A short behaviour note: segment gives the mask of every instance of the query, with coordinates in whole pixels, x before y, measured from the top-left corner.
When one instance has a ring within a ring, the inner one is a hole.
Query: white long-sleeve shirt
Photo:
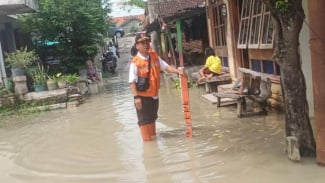
[[[131,62],[129,70],[129,83],[136,83],[138,79],[138,71],[136,65],[132,62]],[[163,71],[167,68],[168,64],[162,59],[159,57],[158,56],[159,60],[160,66]],[[149,56],[145,57],[138,52],[137,55],[138,56],[142,59],[147,60],[149,60]]]
[[[136,83],[138,79],[138,70],[136,66],[133,62],[131,62],[129,70],[129,83]],[[168,64],[158,56],[159,61],[161,69],[161,70],[165,71],[164,70],[167,68]],[[145,57],[138,52],[137,55],[138,56],[142,59],[147,60],[149,60],[149,55],[146,57]],[[154,96],[151,98],[155,99],[158,99],[158,96]]]

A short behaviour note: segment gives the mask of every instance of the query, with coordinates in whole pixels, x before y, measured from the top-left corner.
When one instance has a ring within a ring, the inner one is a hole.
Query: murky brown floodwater
[[[38,114],[8,119],[1,119],[0,126],[0,183],[92,183],[123,182],[156,183],[183,182],[187,183],[196,182],[241,183],[323,183],[325,179],[324,168],[317,166],[314,159],[305,159],[300,163],[294,163],[288,160],[284,152],[283,116],[272,113],[267,116],[257,116],[237,119],[235,107],[223,107],[219,109],[201,100],[200,96],[204,91],[200,89],[190,89],[193,124],[193,139],[186,139],[179,91],[172,88],[166,80],[162,84],[159,117],[157,124],[158,137],[156,141],[146,143],[142,142],[136,120],[136,116],[127,80],[128,75],[126,62],[119,62],[119,72],[103,81],[104,85],[100,94],[87,98],[86,103],[76,108],[69,108],[65,110],[56,110]]]

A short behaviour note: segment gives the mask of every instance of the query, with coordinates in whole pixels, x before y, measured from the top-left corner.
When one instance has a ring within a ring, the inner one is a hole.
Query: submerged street
[[[130,48],[133,43],[133,37],[124,37],[119,40],[121,56],[119,60],[117,73],[111,74],[101,82],[100,94],[88,96],[84,104],[77,107],[73,107],[16,117],[0,119],[0,183],[96,183],[119,182],[160,183],[178,182],[191,183],[203,182],[234,183],[322,183],[325,179],[324,168],[317,165],[314,158],[303,158],[301,163],[295,163],[287,159],[285,151],[284,116],[274,111],[270,111],[269,115],[237,118],[235,105],[219,108],[202,100],[201,96],[204,92],[204,88],[191,88],[190,93],[193,128],[193,138],[188,140],[185,136],[185,130],[181,102],[180,91],[172,87],[172,82],[167,77],[161,82],[159,116],[157,122],[157,140],[143,144],[137,123],[137,119],[132,96],[128,83],[128,61],[130,57]]]

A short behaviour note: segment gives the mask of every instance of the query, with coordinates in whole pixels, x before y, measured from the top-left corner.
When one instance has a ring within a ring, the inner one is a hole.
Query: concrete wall
[[[310,36],[309,30],[310,32],[309,26],[306,24],[309,22],[308,13],[309,15],[308,8],[308,1],[302,1],[305,13],[306,19],[305,17],[305,22],[301,31],[300,36],[300,49],[302,65],[302,69],[305,77],[307,91],[306,89],[307,94],[307,98],[309,107],[310,117],[314,117],[314,110],[313,93],[312,74],[311,65],[310,48],[310,44],[309,39],[310,41]]]

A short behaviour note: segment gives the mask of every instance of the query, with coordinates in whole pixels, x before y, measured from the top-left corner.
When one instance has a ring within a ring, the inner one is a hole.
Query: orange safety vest
[[[149,84],[149,88],[145,91],[137,91],[137,95],[142,96],[150,97],[154,96],[158,96],[158,94],[160,86],[160,75],[161,69],[159,60],[158,55],[154,52],[149,52],[150,58],[150,69]],[[137,54],[132,60],[132,61],[136,66],[138,70],[138,76],[144,77],[148,77],[148,71],[149,73],[148,66],[148,61],[141,59]]]

